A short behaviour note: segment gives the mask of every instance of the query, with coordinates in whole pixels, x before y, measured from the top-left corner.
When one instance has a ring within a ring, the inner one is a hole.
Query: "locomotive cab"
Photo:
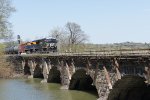
[[[46,39],[44,40],[42,49],[45,51],[52,52],[56,52],[57,50],[57,40],[52,38],[50,39]]]

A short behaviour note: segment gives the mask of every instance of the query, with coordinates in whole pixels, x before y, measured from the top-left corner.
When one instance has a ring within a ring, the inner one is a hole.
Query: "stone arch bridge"
[[[122,78],[123,76],[128,75],[137,75],[145,78],[147,83],[150,83],[150,55],[149,50],[133,50],[135,51],[128,50],[120,51],[95,52],[83,53],[60,53],[40,54],[34,54],[14,55],[9,55],[10,59],[15,59],[23,70],[24,70],[24,74],[29,76],[30,77],[43,78],[42,82],[59,82],[62,84],[62,88],[67,89],[68,89],[71,83],[72,76],[80,69],[84,70],[86,75],[90,76],[92,80],[92,84],[96,87],[100,100],[104,100],[107,98],[110,91],[113,87],[114,83]],[[52,72],[55,68],[56,72]],[[57,73],[54,76],[53,73]],[[56,77],[60,77],[60,81],[59,78]]]

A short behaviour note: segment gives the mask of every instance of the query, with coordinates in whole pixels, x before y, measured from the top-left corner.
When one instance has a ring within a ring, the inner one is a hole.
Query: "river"
[[[46,83],[40,83],[41,80],[39,79],[0,79],[0,100],[96,100],[98,98],[97,95],[92,93],[80,91],[70,90],[60,90],[60,84]]]

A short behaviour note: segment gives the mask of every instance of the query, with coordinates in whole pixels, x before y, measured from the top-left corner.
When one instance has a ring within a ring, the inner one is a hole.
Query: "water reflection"
[[[0,82],[0,100],[84,100],[82,99],[89,100],[96,100],[97,98],[97,96],[87,92],[78,91],[66,90],[60,90],[60,84],[56,84],[48,83],[50,84],[44,83],[40,83],[41,80],[39,79],[27,79],[9,80],[5,80],[1,79]]]

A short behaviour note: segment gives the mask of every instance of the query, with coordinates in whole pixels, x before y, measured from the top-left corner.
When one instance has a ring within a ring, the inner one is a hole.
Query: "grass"
[[[0,44],[0,78],[8,78],[12,76],[13,70],[11,66],[12,66],[6,59],[5,55],[4,57],[4,51],[3,53],[5,46],[6,45]]]

